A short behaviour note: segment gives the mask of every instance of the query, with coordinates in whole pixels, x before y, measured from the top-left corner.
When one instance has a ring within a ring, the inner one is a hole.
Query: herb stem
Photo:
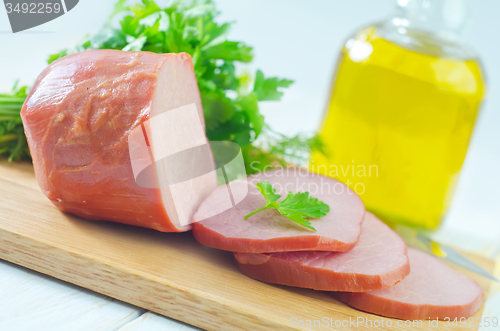
[[[25,98],[21,97],[2,96],[0,96],[0,97],[0,103],[18,103],[23,104],[25,100]]]
[[[0,143],[8,142],[9,141],[15,140],[20,136],[16,134],[6,134],[8,135],[1,136],[0,139]]]
[[[0,121],[17,121],[17,120],[21,121],[20,117],[7,116],[0,116]],[[1,115],[1,111],[0,114]]]
[[[0,114],[15,114],[19,115],[22,105],[20,104],[0,104]]]
[[[244,217],[245,220],[257,213],[261,211],[267,209],[272,208],[274,207],[270,205],[266,205],[256,210],[245,216]]]

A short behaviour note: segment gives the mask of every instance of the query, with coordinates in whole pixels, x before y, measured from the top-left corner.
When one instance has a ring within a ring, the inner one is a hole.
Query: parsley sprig
[[[297,223],[314,231],[317,231],[306,218],[319,218],[324,216],[329,212],[330,208],[328,205],[316,198],[311,197],[308,192],[301,192],[293,194],[292,192],[288,192],[288,194],[284,200],[280,202],[277,201],[281,198],[281,195],[276,194],[276,191],[268,181],[264,181],[256,184],[258,190],[264,197],[266,201],[266,205],[250,213],[243,218],[246,219],[265,209],[277,209],[279,213]]]

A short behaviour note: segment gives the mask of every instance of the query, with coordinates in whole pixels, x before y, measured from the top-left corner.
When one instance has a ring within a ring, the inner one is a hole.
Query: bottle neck
[[[463,58],[471,58],[475,56],[474,53],[463,44],[462,36],[470,20],[470,13],[471,5],[470,0],[397,0],[397,8],[395,14],[378,26],[379,32],[382,36],[388,40],[417,51],[427,53],[438,56],[449,56]]]
[[[397,0],[397,11],[394,17],[395,23],[406,28],[425,33],[432,34],[441,39],[452,41],[460,41],[464,31],[470,19],[470,0]]]

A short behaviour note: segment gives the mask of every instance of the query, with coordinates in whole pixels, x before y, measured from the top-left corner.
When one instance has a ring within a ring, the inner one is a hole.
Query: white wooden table
[[[0,330],[4,331],[45,330],[58,331],[77,330],[88,331],[109,331],[113,330],[128,331],[146,330],[150,331],[163,330],[161,331],[195,330],[199,329],[113,299],[10,263],[0,259]]]

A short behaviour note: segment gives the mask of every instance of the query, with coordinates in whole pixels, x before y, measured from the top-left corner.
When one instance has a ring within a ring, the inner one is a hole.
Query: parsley
[[[308,192],[294,194],[290,191],[283,201],[279,202],[277,201],[282,196],[277,194],[268,181],[264,181],[256,184],[257,188],[264,197],[266,201],[266,205],[252,212],[243,218],[246,219],[263,210],[268,209],[276,209],[284,216],[297,223],[314,231],[317,231],[305,217],[314,218],[319,218],[324,216],[329,212],[330,208],[327,204],[317,199],[310,196]]]
[[[0,94],[0,156],[7,155],[9,161],[29,158],[30,155],[20,115],[21,108],[27,96],[27,87],[25,86],[17,88],[17,82],[13,89],[13,91],[7,94]]]
[[[289,86],[293,81],[274,77],[268,78],[259,70],[255,73],[254,86],[249,92],[247,86],[253,80],[247,75],[237,75],[237,63],[247,63],[253,60],[253,49],[240,41],[227,40],[227,35],[234,23],[218,23],[214,20],[219,14],[211,0],[173,1],[165,8],[161,8],[152,0],[144,0],[140,3],[127,7],[124,0],[120,0],[115,6],[114,15],[126,14],[119,22],[119,28],[108,25],[95,35],[87,38],[74,48],[65,50],[50,56],[49,63],[65,55],[87,49],[112,49],[142,51],[149,51],[157,53],[185,52],[191,54],[200,92],[205,117],[207,138],[213,141],[234,141],[242,147],[250,144],[257,139],[264,125],[264,117],[259,113],[258,101],[279,100],[284,93],[280,90]]]
[[[259,140],[250,145],[243,147],[243,155],[248,156],[245,160],[245,164],[246,168],[249,173],[261,172],[269,169],[269,165],[274,166],[286,167],[290,164],[307,167],[310,155],[313,150],[328,156],[328,150],[321,139],[317,136],[308,136],[303,134],[299,134],[293,137],[289,137],[274,131],[265,124]]]
[[[248,174],[255,173],[270,165],[283,165],[307,158],[310,151],[315,148],[317,139],[304,139],[301,135],[291,138],[273,133],[266,125],[263,117],[259,110],[259,101],[280,100],[284,89],[293,84],[291,80],[273,77],[266,77],[260,69],[254,74],[237,72],[238,63],[250,63],[253,58],[253,48],[243,43],[226,39],[234,23],[220,23],[215,21],[219,13],[212,0],[172,1],[167,6],[162,8],[153,0],[147,0],[128,6],[125,0],[118,0],[107,24],[95,34],[86,37],[74,47],[68,48],[49,56],[48,61],[50,63],[66,55],[88,49],[114,49],[128,51],[148,51],[157,53],[186,52],[192,56],[195,74],[197,79],[205,118],[207,138],[212,141],[230,141],[238,143],[241,147]],[[6,134],[0,127],[0,143],[5,139],[10,142],[4,149],[0,146],[0,153],[10,153],[10,159],[29,156],[26,140],[20,128],[22,124],[18,115],[14,114],[15,119],[10,123]],[[16,105],[8,104],[20,109],[25,94],[16,99]],[[0,113],[3,102],[0,98]],[[15,126],[14,135],[9,135]]]

